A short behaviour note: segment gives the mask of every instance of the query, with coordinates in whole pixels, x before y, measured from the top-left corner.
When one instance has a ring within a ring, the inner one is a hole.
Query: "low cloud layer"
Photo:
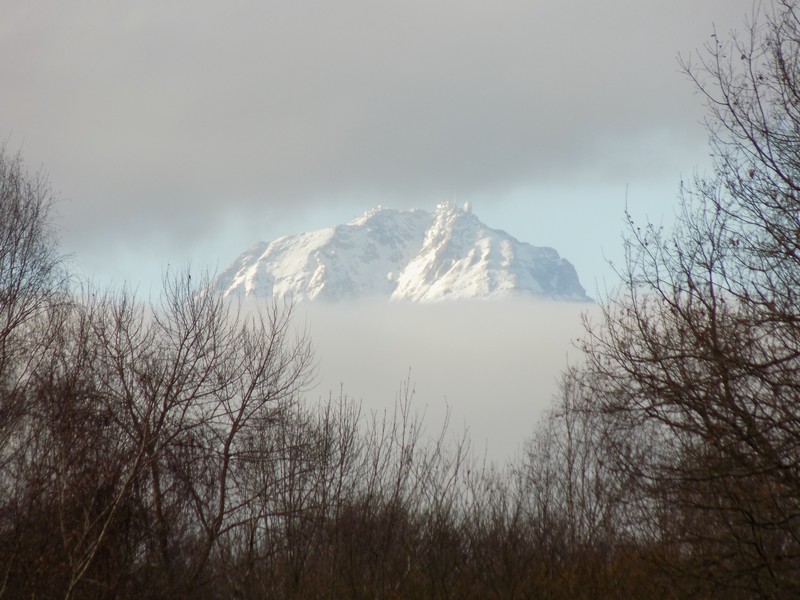
[[[552,401],[560,371],[569,363],[576,364],[581,358],[572,343],[582,334],[581,315],[597,315],[598,307],[594,305],[517,300],[490,302],[459,302],[425,305],[368,302],[354,305],[299,305],[296,324],[306,324],[317,353],[319,367],[318,386],[307,395],[314,400],[338,397],[340,390],[353,399],[362,401],[364,412],[391,410],[405,381],[410,381],[414,389],[413,409],[425,414],[429,432],[436,432],[449,408],[451,415],[451,431],[457,435],[467,428],[475,451],[502,462],[518,451]]]

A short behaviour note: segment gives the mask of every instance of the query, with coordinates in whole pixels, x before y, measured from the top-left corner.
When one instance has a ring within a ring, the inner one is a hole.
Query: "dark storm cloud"
[[[676,53],[691,51],[709,37],[713,20],[724,30],[742,23],[751,0],[588,1],[474,0],[379,2],[361,0],[273,2],[33,2],[6,1],[0,26],[0,135],[22,148],[27,160],[45,165],[57,187],[69,201],[64,210],[69,235],[77,238],[103,230],[112,238],[143,240],[166,232],[177,241],[196,240],[219,226],[221,217],[236,219],[250,212],[279,219],[302,208],[363,193],[410,203],[458,189],[501,194],[521,186],[565,180],[597,180],[645,173],[704,142],[695,124],[702,110],[688,83],[677,71]]]

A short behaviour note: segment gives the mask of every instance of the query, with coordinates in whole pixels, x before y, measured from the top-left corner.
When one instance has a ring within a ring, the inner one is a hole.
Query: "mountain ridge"
[[[524,296],[567,301],[590,302],[573,266],[552,248],[535,246],[518,240],[504,231],[488,227],[473,214],[468,203],[462,208],[443,202],[431,213],[421,209],[399,210],[379,206],[344,224],[253,244],[212,280],[211,289],[226,296],[247,296],[337,302],[373,297],[389,300],[425,303],[459,299],[487,299]]]

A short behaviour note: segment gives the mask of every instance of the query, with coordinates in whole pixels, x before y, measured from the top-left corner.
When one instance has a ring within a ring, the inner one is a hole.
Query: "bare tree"
[[[19,330],[45,309],[49,300],[63,289],[64,273],[50,219],[54,198],[44,174],[31,175],[27,172],[19,155],[10,157],[0,146],[0,376],[7,389],[14,375],[8,371],[9,362],[30,348]]]
[[[102,354],[95,362],[101,395],[111,404],[125,438],[130,440],[136,462],[130,467],[144,487],[140,490],[151,534],[151,551],[158,557],[165,590],[185,590],[204,581],[207,563],[222,534],[247,522],[248,505],[252,500],[247,482],[239,478],[239,463],[272,458],[253,456],[249,441],[259,428],[280,426],[281,404],[294,401],[307,383],[312,367],[312,352],[304,336],[293,339],[289,312],[274,305],[265,312],[241,315],[220,298],[204,292],[208,280],[193,282],[187,273],[165,281],[161,305],[153,308],[150,314],[124,296],[113,301],[96,331]]]
[[[717,593],[779,597],[800,593],[800,385],[800,315],[797,302],[800,284],[800,22],[796,2],[786,0],[755,16],[744,35],[725,42],[715,33],[703,54],[684,64],[709,104],[708,126],[716,169],[710,178],[699,177],[683,190],[676,230],[631,224],[624,287],[606,305],[602,325],[590,328],[585,347],[589,365],[574,380],[585,388],[586,406],[600,418],[613,418],[606,442],[610,459],[632,484],[628,495],[643,517],[637,528],[659,546],[658,558],[694,593]]]
[[[20,525],[15,516],[20,491],[15,485],[14,470],[17,462],[24,459],[31,432],[26,424],[29,408],[25,389],[32,372],[46,353],[51,341],[51,325],[59,320],[55,316],[58,301],[65,292],[66,275],[51,226],[50,217],[54,200],[46,178],[41,174],[33,175],[27,172],[19,155],[11,156],[0,146],[0,530],[4,535],[6,549],[0,552],[0,596],[4,592],[12,566],[18,557],[21,542]]]
[[[242,464],[273,458],[254,454],[250,441],[261,429],[283,427],[284,404],[296,402],[312,371],[312,351],[303,333],[295,334],[290,324],[291,309],[274,306],[245,315],[204,289],[209,280],[186,275],[167,276],[160,304],[147,307],[126,290],[116,294],[90,294],[50,313],[59,322],[50,328],[50,347],[31,371],[22,391],[27,408],[14,440],[25,440],[3,481],[15,492],[9,496],[8,529],[3,531],[5,542],[26,544],[36,534],[60,541],[46,551],[9,555],[6,573],[15,575],[11,594],[62,591],[64,597],[135,595],[145,579],[166,595],[184,595],[208,586],[214,573],[209,564],[221,541],[229,532],[248,525],[249,507],[254,499],[250,482],[243,478]],[[41,566],[38,572],[26,576],[28,562]]]
[[[20,156],[11,156],[0,146],[0,468],[11,450],[9,443],[24,409],[20,390],[36,361],[48,344],[47,322],[46,315],[52,301],[64,292],[65,274],[50,220],[54,198],[44,174],[32,175],[26,171]]]

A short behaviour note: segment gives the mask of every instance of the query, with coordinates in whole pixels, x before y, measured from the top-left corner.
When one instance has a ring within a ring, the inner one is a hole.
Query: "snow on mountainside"
[[[433,214],[422,210],[401,211],[379,207],[346,224],[257,244],[251,247],[215,278],[211,288],[227,296],[236,295],[333,301],[378,297],[395,301],[434,302],[446,300],[480,298],[499,298],[520,295],[571,301],[590,301],[579,281],[574,267],[551,248],[533,246],[517,240],[505,232],[487,227],[467,207],[463,209],[447,204],[440,204]]]

